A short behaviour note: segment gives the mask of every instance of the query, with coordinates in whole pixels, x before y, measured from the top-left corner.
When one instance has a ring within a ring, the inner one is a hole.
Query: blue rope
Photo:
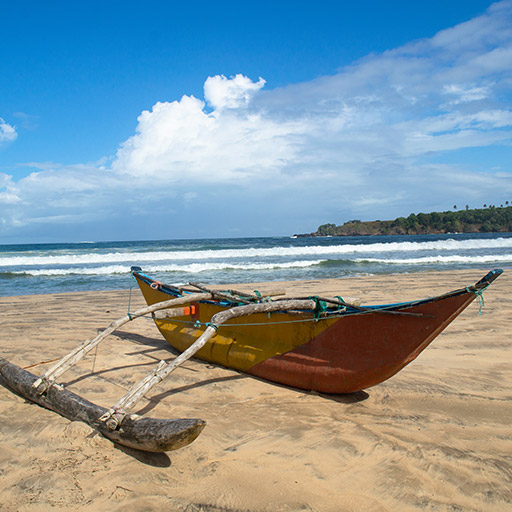
[[[329,317],[319,318],[314,318],[273,322],[244,323],[243,324],[227,323],[221,324],[220,326],[215,324],[209,323],[203,323],[198,320],[194,322],[182,320],[180,320],[173,318],[171,323],[178,323],[185,324],[198,328],[211,326],[217,330],[218,328],[223,327],[234,327],[263,326],[287,324],[310,322],[316,322],[319,320],[326,320],[342,318],[347,315],[340,314],[342,315],[330,315]]]
[[[203,323],[198,320],[196,320],[193,324],[195,328],[207,327],[211,327],[215,329],[215,331],[218,331],[219,326],[211,322],[209,322]],[[192,324],[192,322],[173,320],[173,322],[176,322],[188,324]]]

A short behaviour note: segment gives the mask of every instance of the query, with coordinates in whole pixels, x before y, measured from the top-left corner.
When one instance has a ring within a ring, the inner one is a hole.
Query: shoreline
[[[431,276],[436,281],[441,280],[458,288],[462,287],[462,281],[468,281],[464,286],[474,284],[471,280],[478,280],[490,271],[496,268],[502,269],[505,274],[512,271],[512,267],[504,265],[476,268],[457,269],[443,270],[426,270],[410,272],[383,273],[363,275],[334,277],[330,278],[317,278],[305,279],[260,281],[237,283],[223,283],[205,284],[211,288],[238,288],[242,291],[251,291],[255,288],[261,287],[265,291],[282,288],[303,290],[309,286],[314,290],[316,294],[321,293],[316,289],[320,286],[324,290],[329,290],[338,292],[347,287],[351,290],[355,287],[364,290],[364,286],[357,286],[357,283],[372,283],[376,280],[393,281],[410,278],[411,279]],[[93,294],[112,294],[117,295],[129,294],[130,287],[122,288],[90,290],[58,291],[47,293],[34,293],[11,295],[0,295],[0,300],[21,297],[42,297],[58,295],[66,295]],[[139,288],[134,284],[131,288],[133,295],[141,294]],[[172,281],[164,284],[175,285]],[[438,294],[434,289],[433,294]],[[458,279],[462,280],[458,285]],[[187,284],[180,284],[181,287]]]
[[[451,270],[477,269],[493,265],[510,267],[512,263],[512,233],[494,234],[414,235],[297,240],[278,238],[218,239],[214,240],[106,243],[77,247],[70,244],[61,244],[57,247],[40,249],[35,246],[27,246],[18,251],[1,253],[0,261],[0,296],[59,293],[77,291],[112,290],[129,288],[132,282],[129,272],[131,265],[138,265],[153,278],[172,284],[184,284],[191,280],[199,280],[206,284],[217,283],[231,284],[275,280],[325,279],[334,276],[356,277]]]
[[[482,315],[475,301],[419,357],[391,379],[365,391],[349,395],[323,395],[272,384],[235,371],[192,360],[157,387],[136,412],[155,417],[193,417],[207,420],[206,429],[191,446],[165,454],[147,454],[117,447],[80,422],[72,422],[24,400],[0,385],[0,411],[3,417],[0,438],[3,511],[45,510],[51,507],[84,510],[113,509],[149,510],[269,511],[322,510],[372,511],[448,509],[505,510],[512,502],[509,480],[512,450],[509,429],[512,422],[512,376],[509,335],[512,278],[507,271],[486,291]],[[23,367],[61,356],[127,312],[129,289],[95,292],[76,292],[0,297],[0,324],[2,331],[0,355]],[[150,319],[143,319],[125,325],[58,381],[100,405],[109,406],[162,359],[174,354]],[[488,270],[471,269],[330,279],[236,285],[241,290],[286,288],[289,295],[326,294],[359,297],[363,304],[419,299],[462,288],[479,280]],[[131,310],[144,306],[141,293],[132,289]],[[40,364],[29,371],[39,375],[49,364]]]

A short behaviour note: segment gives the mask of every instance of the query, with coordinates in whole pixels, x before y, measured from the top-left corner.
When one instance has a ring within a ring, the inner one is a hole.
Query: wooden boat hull
[[[323,318],[315,318],[312,313],[295,314],[284,312],[253,315],[235,319],[219,328],[218,333],[196,354],[200,359],[245,372],[264,379],[299,388],[327,393],[350,393],[374,386],[388,379],[417,357],[501,272],[495,269],[475,285],[429,299],[392,305],[374,306],[364,310],[350,308]],[[170,319],[155,319],[156,324],[165,339],[180,352],[186,350],[203,331],[213,315],[230,306],[214,301],[203,301],[195,305],[193,317],[177,317]],[[148,305],[168,299],[176,293],[175,289],[160,284],[140,272],[133,272]]]
[[[421,313],[423,317],[407,317],[370,313],[362,315],[350,315],[340,319],[333,325],[327,328],[309,342],[291,351],[268,359],[249,369],[249,374],[295,387],[329,393],[348,393],[368,388],[389,379],[419,355],[446,326],[473,301],[472,293],[464,295],[405,309],[406,312]]]

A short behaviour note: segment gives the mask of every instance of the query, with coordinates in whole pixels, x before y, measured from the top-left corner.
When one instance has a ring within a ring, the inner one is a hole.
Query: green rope
[[[479,306],[479,310],[478,314],[481,315],[482,313],[482,309],[485,305],[484,296],[483,298],[483,293],[488,287],[487,285],[486,287],[478,290],[473,290],[469,288],[471,287],[466,287],[466,291],[474,293],[478,302]]]
[[[338,310],[342,309],[344,305],[344,301],[341,296],[335,296],[339,301]]]
[[[255,303],[263,303],[272,302],[272,300],[273,300],[271,296],[263,297],[263,296],[260,291],[256,290],[253,291],[257,298],[253,299]]]
[[[314,311],[316,321],[320,318],[323,313],[327,312],[327,305],[325,301],[320,300],[318,296],[313,296],[309,297],[309,299],[314,301],[316,304]]]

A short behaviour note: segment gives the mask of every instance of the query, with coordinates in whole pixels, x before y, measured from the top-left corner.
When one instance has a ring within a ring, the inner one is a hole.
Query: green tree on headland
[[[505,207],[491,205],[487,208],[485,204],[483,209],[469,209],[467,204],[465,210],[411,214],[407,217],[399,217],[393,220],[385,221],[368,221],[352,220],[338,226],[332,223],[321,225],[315,233],[297,236],[331,236],[362,235],[433,234],[463,232],[467,233],[488,232],[512,232],[512,206],[508,206],[509,202],[505,201]]]
[[[319,226],[318,231],[319,235],[322,236],[332,236],[336,234],[336,225],[331,223],[332,224],[326,224]]]

